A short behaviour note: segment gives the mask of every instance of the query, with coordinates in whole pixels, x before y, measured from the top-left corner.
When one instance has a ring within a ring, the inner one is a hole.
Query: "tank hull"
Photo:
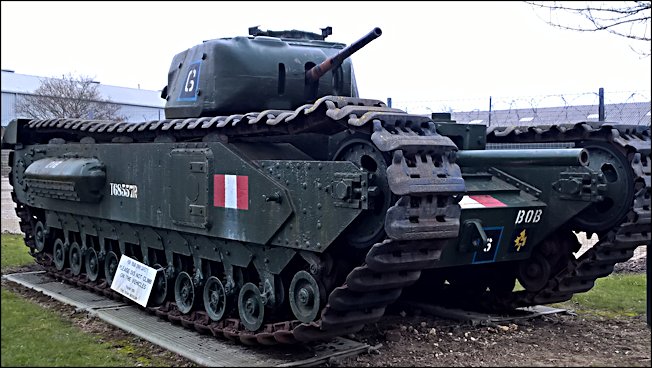
[[[589,289],[595,279],[609,274],[614,264],[628,258],[635,247],[649,242],[649,130],[622,132],[616,141],[609,126],[593,127],[582,122],[558,135],[544,135],[552,142],[567,141],[578,148],[544,153],[553,159],[565,155],[558,163],[545,161],[543,155],[528,163],[474,143],[477,137],[464,137],[465,125],[438,121],[389,108],[379,101],[332,96],[293,111],[130,124],[114,122],[51,120],[14,121],[5,144],[13,149],[10,160],[14,197],[26,241],[38,261],[50,272],[103,293],[118,295],[113,284],[119,263],[126,257],[155,272],[154,285],[144,304],[155,314],[197,329],[250,344],[294,343],[325,339],[359,330],[382,316],[386,307],[400,297],[428,296],[431,302],[499,309],[557,301]],[[34,180],[93,183],[98,200],[80,201],[48,195],[33,186]],[[574,259],[575,246],[566,235],[572,230],[584,231],[595,226],[606,227],[592,253],[604,256],[598,268],[592,258]],[[493,130],[485,139],[498,143],[541,141],[541,131],[511,135]],[[458,147],[487,152],[460,166],[455,162]],[[554,283],[552,272],[531,273],[543,260],[556,260],[549,267],[570,286]],[[560,265],[570,262],[588,270],[580,275]],[[93,170],[81,170],[84,165],[102,168],[103,180],[96,181]],[[511,291],[516,278],[528,287],[523,291]],[[589,159],[572,160],[573,155],[586,150]],[[606,214],[594,216],[595,207]],[[604,202],[614,204],[605,211]]]

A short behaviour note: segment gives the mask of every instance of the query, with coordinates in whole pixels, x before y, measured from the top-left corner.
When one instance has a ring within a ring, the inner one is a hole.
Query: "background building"
[[[98,89],[102,98],[120,106],[118,114],[125,117],[127,122],[135,122],[165,119],[164,109],[165,100],[160,97],[161,91],[146,90],[98,84]],[[31,95],[40,85],[42,80],[50,78],[15,73],[9,70],[1,70],[1,90],[2,94],[1,107],[1,124],[4,128],[12,119],[25,117],[17,115],[16,108],[16,103],[22,96]]]

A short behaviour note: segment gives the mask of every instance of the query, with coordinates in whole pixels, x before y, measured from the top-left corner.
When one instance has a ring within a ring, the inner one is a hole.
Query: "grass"
[[[93,366],[133,366],[137,362],[130,358],[128,352],[122,352],[109,343],[99,341],[99,337],[83,332],[71,323],[54,312],[29,302],[10,292],[2,289],[1,310],[1,341],[2,349],[1,366]]]
[[[597,280],[595,286],[587,292],[574,295],[569,302],[556,304],[563,307],[573,309],[579,313],[593,314],[611,318],[619,316],[634,316],[646,314],[646,274],[613,274],[605,278],[601,278]]]
[[[630,317],[646,315],[647,302],[646,285],[646,275],[643,273],[625,273],[621,274],[612,274],[604,278],[597,279],[593,288],[587,292],[575,294],[571,300],[565,302],[552,304],[552,306],[566,309],[570,309],[580,314],[589,314],[601,316],[609,318],[618,317]],[[517,280],[514,291],[525,290]]]
[[[7,267],[23,266],[34,263],[33,257],[29,254],[29,248],[25,245],[22,235],[2,234],[1,237],[1,266],[3,270]]]

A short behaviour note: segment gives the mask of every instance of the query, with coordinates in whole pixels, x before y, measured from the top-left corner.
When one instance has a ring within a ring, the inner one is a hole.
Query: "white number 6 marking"
[[[189,92],[193,91],[195,83],[194,79],[193,79],[196,75],[196,69],[192,69],[188,74],[185,88],[185,92]]]

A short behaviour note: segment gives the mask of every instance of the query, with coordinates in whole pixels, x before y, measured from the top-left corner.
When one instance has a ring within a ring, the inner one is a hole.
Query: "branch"
[[[537,8],[550,11],[549,20],[541,19],[551,26],[563,29],[584,32],[606,31],[619,36],[641,41],[650,41],[649,31],[650,11],[652,7],[652,2],[648,1],[635,1],[630,4],[619,7],[601,7],[591,6],[588,1],[585,6],[566,6],[556,2],[538,3],[540,2],[524,1],[528,4]],[[565,12],[581,16],[590,22],[592,26],[573,26],[560,23],[552,20],[552,12]],[[628,24],[631,26],[628,33],[613,28]],[[636,34],[632,28],[638,24],[644,28]]]

